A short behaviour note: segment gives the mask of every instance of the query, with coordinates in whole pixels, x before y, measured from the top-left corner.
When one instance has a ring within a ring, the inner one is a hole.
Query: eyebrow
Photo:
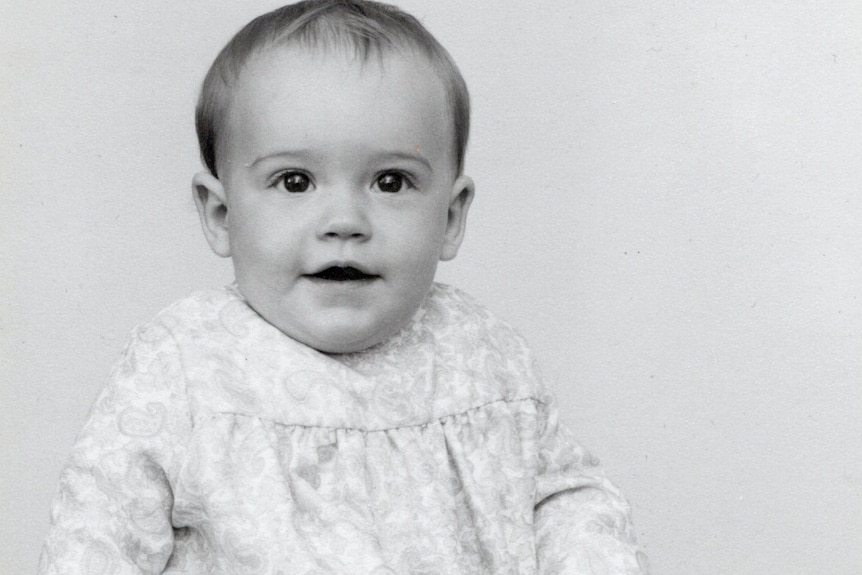
[[[413,161],[421,164],[427,168],[428,170],[433,172],[433,168],[429,160],[417,150],[415,153],[395,152],[384,152],[374,156],[374,159],[378,161],[393,160]]]
[[[418,151],[411,153],[396,151],[384,151],[370,156],[376,162],[391,160],[398,160],[414,162],[421,164],[429,171],[433,172],[433,168],[429,160],[422,154]],[[277,158],[290,158],[305,159],[319,155],[314,152],[304,149],[293,150],[275,151],[263,155],[244,165],[247,167],[252,168],[265,161]]]
[[[252,168],[265,161],[278,158],[290,158],[305,159],[314,155],[311,151],[303,149],[297,150],[290,150],[270,152],[258,157],[249,163],[244,164],[245,167]]]

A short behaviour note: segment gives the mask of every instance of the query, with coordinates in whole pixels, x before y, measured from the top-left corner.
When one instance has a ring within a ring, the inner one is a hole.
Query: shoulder
[[[188,375],[186,365],[188,342],[192,342],[218,322],[214,321],[232,301],[241,301],[227,288],[197,292],[172,304],[158,313],[151,319],[137,325],[132,329],[125,347],[113,367],[106,383],[91,411],[91,421],[111,419],[121,436],[146,438],[155,436],[168,427],[174,430],[184,427],[187,417]]]
[[[480,376],[490,388],[491,393],[504,399],[537,398],[544,394],[539,367],[532,351],[523,336],[510,323],[494,314],[474,298],[461,290],[444,284],[434,283],[424,308],[426,316],[424,320],[429,322],[437,338],[444,346],[454,348],[458,353],[458,363],[465,369]]]
[[[206,332],[214,332],[232,328],[239,329],[238,325],[257,315],[247,305],[235,286],[230,285],[225,287],[197,291],[174,302],[159,312],[151,319],[137,325],[132,331],[132,339],[147,342],[167,341],[199,336]]]
[[[234,285],[230,285],[222,287],[197,291],[185,297],[174,302],[156,314],[152,322],[156,324],[172,325],[178,320],[185,322],[205,322],[217,319],[224,314],[224,310],[233,307],[248,307],[242,296]]]
[[[216,397],[214,391],[220,381],[245,382],[244,372],[250,357],[249,350],[274,338],[269,332],[275,330],[251,309],[234,286],[197,291],[173,303],[159,312],[151,319],[135,326],[120,360],[114,370],[112,377],[114,387],[133,391],[138,396],[145,387],[158,388],[171,395],[179,403],[191,402],[191,410],[196,413],[202,405],[213,403],[206,398]]]
[[[214,343],[230,345],[229,341],[237,337],[230,332],[241,330],[246,315],[256,316],[232,285],[221,288],[198,291],[173,303],[159,312],[152,318],[138,324],[132,329],[121,358],[120,366],[127,365],[139,369],[143,366],[159,364],[180,366],[182,356],[188,349],[203,345],[208,346]]]
[[[446,284],[434,283],[430,292],[424,310],[434,323],[435,330],[444,332],[448,330],[464,337],[481,338],[483,347],[489,347],[508,353],[513,353],[517,356],[532,355],[526,341],[516,328],[507,321],[497,316],[486,307],[466,292]]]

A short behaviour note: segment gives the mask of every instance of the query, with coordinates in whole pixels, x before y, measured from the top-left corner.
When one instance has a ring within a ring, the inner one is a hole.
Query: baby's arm
[[[61,477],[59,492],[52,509],[52,526],[40,558],[39,575],[68,575],[80,573],[118,574],[161,573],[173,550],[173,533],[170,517],[173,500],[168,477],[178,462],[177,454],[190,430],[183,379],[176,347],[166,328],[152,325],[136,331],[120,362],[114,369],[109,382],[96,401],[83,431],[76,441],[69,461]]]
[[[535,514],[535,523],[539,572],[543,574],[593,574],[624,575],[647,574],[646,558],[636,545],[627,502],[619,492],[604,476],[593,457],[572,438],[568,430],[558,424],[558,415],[552,397],[539,407],[542,423]]]

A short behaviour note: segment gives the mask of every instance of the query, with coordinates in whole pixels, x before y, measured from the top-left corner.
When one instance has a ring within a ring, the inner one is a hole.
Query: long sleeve
[[[637,548],[631,522],[629,506],[616,487],[605,478],[595,459],[573,439],[567,429],[558,424],[558,413],[551,397],[542,406],[539,452],[539,468],[535,512],[535,524],[539,570],[542,575],[558,574],[575,575],[630,575],[647,573],[646,556]]]
[[[166,328],[158,324],[151,324],[137,330],[93,407],[87,422],[76,442],[61,478],[59,492],[52,508],[51,529],[41,553],[39,575],[91,575],[161,573],[173,551],[173,531],[170,518],[173,499],[168,477],[178,460],[178,452],[190,430],[183,378],[176,346]]]

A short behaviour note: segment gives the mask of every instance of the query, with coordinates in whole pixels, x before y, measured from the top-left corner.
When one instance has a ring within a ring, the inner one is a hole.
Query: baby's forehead
[[[267,98],[250,99],[240,97],[250,84],[256,84],[270,95],[280,91],[287,91],[295,98],[318,99],[318,95],[302,88],[319,81],[324,76],[326,84],[320,87],[319,95],[322,101],[326,91],[343,89],[348,90],[357,77],[368,78],[388,84],[388,89],[403,92],[405,98],[429,100],[433,99],[446,113],[447,118],[451,121],[451,104],[445,80],[429,57],[418,50],[410,47],[390,47],[360,53],[353,51],[350,46],[330,45],[309,46],[299,42],[284,42],[258,51],[247,60],[228,89],[231,93],[227,99],[230,108],[239,103],[245,108],[260,106]],[[408,69],[414,81],[406,84],[398,74]],[[322,71],[338,70],[340,74],[328,74]],[[340,113],[341,109],[331,109],[333,114]],[[226,115],[233,115],[229,108]],[[377,102],[365,102],[373,106]]]
[[[354,157],[374,157],[374,151],[388,150],[408,154],[421,148],[426,159],[439,166],[457,159],[454,122],[444,83],[421,54],[392,51],[360,60],[354,53],[335,50],[310,49],[300,46],[276,46],[250,60],[233,88],[222,158],[242,166],[270,149],[301,150],[309,158],[347,158],[346,153]]]
[[[228,99],[229,105],[259,106],[277,93],[287,93],[295,99],[304,98],[313,105],[318,98],[322,106],[328,91],[350,90],[357,78],[382,83],[390,92],[401,92],[405,99],[433,100],[451,121],[451,104],[445,80],[435,67],[434,62],[419,50],[408,48],[387,48],[372,52],[357,53],[345,46],[308,46],[301,43],[282,43],[259,51],[247,60],[237,75],[236,81],[228,88],[232,93]],[[264,93],[256,99],[242,98],[251,84]],[[345,103],[363,103],[358,97],[345,99]],[[320,91],[316,93],[307,90],[309,85],[317,85]],[[344,111],[335,107],[331,112],[337,114]],[[368,105],[376,106],[377,102],[363,101]]]

